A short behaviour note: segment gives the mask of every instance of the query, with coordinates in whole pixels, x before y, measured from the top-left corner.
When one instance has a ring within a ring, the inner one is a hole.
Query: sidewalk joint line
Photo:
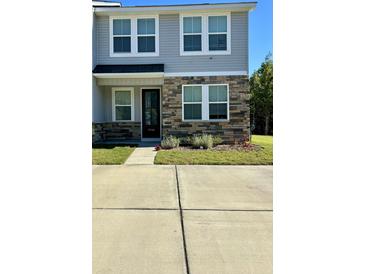
[[[158,210],[171,211],[175,211],[180,209],[176,208],[147,208],[91,208],[94,210],[142,210],[140,211],[149,210]]]
[[[273,210],[271,209],[202,209],[200,208],[196,209],[190,208],[188,209],[181,209],[184,211],[219,211],[236,212],[273,212]]]
[[[181,205],[181,201],[180,190],[178,174],[177,166],[175,164],[175,170],[177,186],[177,190],[179,207],[180,218],[182,234],[183,243],[185,262],[187,274],[190,274],[189,264],[188,259],[186,243],[185,232],[183,215],[183,211]]]

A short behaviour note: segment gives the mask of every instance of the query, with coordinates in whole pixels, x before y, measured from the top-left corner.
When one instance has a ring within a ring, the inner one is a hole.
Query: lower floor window
[[[227,119],[228,117],[228,90],[227,85],[216,85],[214,86],[209,86],[209,119]]]
[[[225,103],[221,103],[223,104],[209,104],[209,119],[227,119],[227,104]]]
[[[131,120],[131,106],[116,106],[116,120]]]
[[[113,120],[116,121],[133,121],[134,119],[133,102],[134,104],[133,93],[133,88],[114,88],[112,89],[113,97]]]
[[[200,104],[185,104],[184,108],[185,120],[201,120],[202,118],[202,105]]]
[[[204,120],[229,120],[229,104],[228,100],[229,96],[229,89],[227,84],[216,84],[212,85],[184,85],[182,89],[183,91],[183,121]]]

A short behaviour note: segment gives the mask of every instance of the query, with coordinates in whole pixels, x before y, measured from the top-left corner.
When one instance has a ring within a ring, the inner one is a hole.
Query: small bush
[[[172,136],[166,136],[161,142],[161,147],[164,149],[170,149],[179,147],[180,140],[176,137]]]
[[[209,149],[213,147],[213,137],[210,135],[205,134],[201,136],[196,136],[192,137],[192,145],[194,148],[198,148],[202,147],[206,149]]]
[[[222,138],[218,136],[204,135],[196,135],[192,137],[181,137],[179,138],[180,142],[180,146],[193,146],[194,148],[198,148],[202,147],[207,148],[210,146],[210,138],[212,138],[213,142],[213,147],[223,143],[223,142]],[[207,143],[207,145],[204,144]]]
[[[203,146],[204,148],[209,149],[213,147],[213,139],[212,135],[208,135],[204,134],[203,136],[202,134],[202,138]]]
[[[222,144],[223,142],[222,138],[218,136],[214,136],[213,139],[213,146],[216,146]]]
[[[181,137],[179,138],[180,142],[180,145],[183,146],[188,146],[192,144],[192,138],[190,137]]]
[[[201,136],[196,136],[198,135],[194,136],[191,139],[191,144],[193,148],[200,148],[202,145],[202,140]]]

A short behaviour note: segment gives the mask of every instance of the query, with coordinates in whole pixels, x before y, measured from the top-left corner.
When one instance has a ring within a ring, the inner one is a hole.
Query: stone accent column
[[[225,143],[230,144],[237,142],[241,140],[249,135],[250,124],[249,101],[250,96],[249,91],[249,81],[247,76],[211,76],[209,77],[169,77],[165,78],[162,93],[162,130],[163,136],[171,135],[180,136],[191,136],[195,134],[210,134],[221,137]],[[182,122],[182,85],[186,84],[229,84],[229,109],[230,117],[229,121],[215,122],[204,121],[190,122]]]

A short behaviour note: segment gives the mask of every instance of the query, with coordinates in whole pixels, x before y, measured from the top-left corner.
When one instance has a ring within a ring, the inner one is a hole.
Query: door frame
[[[141,87],[140,90],[140,99],[141,121],[140,126],[141,124],[141,141],[159,141],[161,140],[162,132],[162,108],[161,110],[162,104],[161,105],[162,97],[162,93],[161,95],[162,88],[160,87],[148,86],[150,87]],[[143,90],[148,90],[151,89],[158,89],[159,91],[159,104],[160,122],[160,137],[158,138],[143,138],[143,97]]]

